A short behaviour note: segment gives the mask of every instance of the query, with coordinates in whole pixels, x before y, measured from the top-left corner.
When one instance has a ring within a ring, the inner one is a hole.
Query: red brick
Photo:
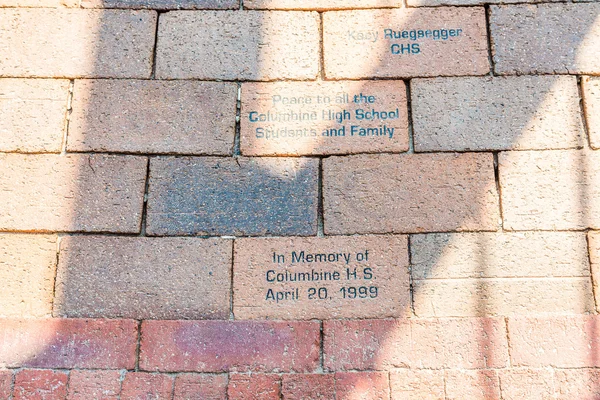
[[[335,391],[337,400],[382,400],[389,399],[390,395],[390,389],[388,376],[387,372],[337,372],[335,375]]]
[[[445,388],[447,400],[500,400],[501,396],[498,376],[498,372],[494,370],[465,370],[461,371],[453,370],[448,370],[445,374]]]
[[[442,371],[432,370],[406,369],[399,369],[390,372],[390,377],[391,399],[396,400],[445,400],[445,389],[444,374]]]
[[[283,375],[282,382],[282,390],[283,398],[291,400],[329,400],[335,398],[335,382],[333,374],[294,374],[290,375]]]
[[[0,365],[11,367],[64,368],[97,368],[116,369],[121,368],[132,369],[135,364],[135,355],[137,340],[137,322],[132,320],[106,320],[60,319],[15,320],[6,319],[0,321],[0,337],[4,338],[0,343]]]
[[[315,322],[292,322],[208,321],[144,321],[142,325],[142,335],[140,359],[140,368],[151,371],[179,371],[220,372],[224,371],[307,372],[314,371],[318,366],[320,349],[319,324]]]
[[[230,374],[229,384],[227,393],[230,400],[279,400],[281,397],[281,376],[274,374]]]
[[[180,374],[175,379],[174,400],[203,399],[204,400],[225,400],[227,397],[227,390],[228,380],[227,375],[191,374]]]
[[[128,372],[123,381],[120,400],[143,400],[147,399],[162,400],[172,400],[174,377],[169,375],[161,374],[154,374],[142,372]]]
[[[12,393],[13,375],[12,371],[8,370],[0,370],[0,400],[9,400]]]
[[[294,10],[292,9],[309,10],[330,10],[356,8],[373,8],[396,7],[402,7],[402,0],[313,0],[309,2],[305,2],[294,0],[244,0],[244,8],[253,9],[267,9],[272,10],[277,9]]]
[[[525,399],[548,400],[555,400],[554,385],[554,371],[547,369],[527,369],[513,368],[499,371],[500,384],[503,400],[520,400]]]
[[[121,389],[121,372],[113,370],[72,370],[70,373],[68,388],[68,395],[67,400],[87,400],[91,399],[104,400],[119,400],[119,396]]]
[[[574,399],[583,400],[595,400],[600,398],[600,370],[594,369],[568,369],[564,370],[556,370],[555,373],[556,400],[570,400]]]
[[[14,388],[14,400],[65,400],[67,393],[67,383],[68,377],[67,373],[63,372],[48,370],[23,370],[16,373]]]

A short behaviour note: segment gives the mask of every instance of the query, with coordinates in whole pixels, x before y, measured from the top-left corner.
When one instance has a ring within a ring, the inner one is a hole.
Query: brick
[[[140,368],[145,370],[215,372],[229,371],[234,372],[306,372],[313,371],[318,367],[320,350],[319,324],[315,322],[290,322],[202,321],[143,321],[142,326],[142,335],[140,359]]]
[[[81,0],[81,7],[88,8],[125,8],[162,10],[181,9],[239,9],[239,0]]]
[[[562,400],[577,399],[582,399],[591,400],[600,397],[600,371],[596,369],[576,369],[570,370],[557,370],[555,373],[556,399]]]
[[[68,145],[68,151],[104,151],[142,153],[168,153],[230,155],[232,151],[235,131],[235,120],[237,87],[234,83],[182,81],[111,80],[76,80],[74,90],[73,111],[70,117]]]
[[[454,370],[448,370],[445,374],[445,379],[446,383],[445,388],[447,400],[500,400],[501,396],[498,376],[498,372],[494,370],[468,370],[464,371]]]
[[[2,288],[0,292],[0,317],[39,317],[51,315],[54,292],[54,278],[56,271],[56,260],[57,240],[56,236],[38,235],[0,234],[0,280]]]
[[[418,79],[411,81],[411,93],[414,127],[415,151],[451,151],[574,148],[583,146],[583,126],[579,105],[579,97],[576,78],[568,76],[519,76],[515,77],[471,77]]]
[[[287,319],[370,318],[400,316],[410,307],[408,264],[408,245],[406,236],[356,236],[350,237],[307,238],[272,238],[264,239],[244,238],[236,240],[234,260],[234,313],[237,319],[260,318]]]
[[[598,316],[557,316],[555,317],[518,317],[508,319],[509,340],[511,344],[511,358],[513,366],[538,367],[552,366],[560,368],[579,367],[600,367],[600,331],[599,324],[600,320]]]
[[[388,372],[339,372],[335,374],[335,387],[336,399],[343,400],[386,400],[390,398],[390,390]]]
[[[176,235],[185,234],[218,235],[315,235],[317,230],[318,176],[318,159],[266,158],[195,158],[187,157],[179,158],[161,157],[151,159],[147,233],[151,235]]]
[[[496,230],[499,218],[498,197],[494,181],[493,162],[491,154],[448,154],[366,155],[328,158],[323,160],[323,182],[325,233],[330,234],[378,233],[395,233],[460,230]]]
[[[230,374],[229,384],[227,392],[229,400],[277,400],[281,399],[281,376],[274,374]]]
[[[425,400],[445,400],[444,375],[442,371],[428,370],[423,370],[399,369],[390,372],[390,377],[391,399],[396,400],[412,400],[416,399]]]
[[[75,236],[62,239],[56,289],[55,310],[56,315],[75,317],[101,317],[143,319],[228,319],[230,311],[231,264],[232,244],[231,240],[215,239],[119,237],[95,236]]]
[[[152,374],[144,372],[129,372],[126,375],[122,385],[121,400],[128,400],[149,399],[164,400],[168,400],[172,399],[174,381],[174,377],[169,375],[161,374]]]
[[[0,66],[0,76],[35,77],[80,77],[149,78],[151,73],[156,21],[156,11],[93,10],[69,9],[1,9],[0,14],[0,46],[3,50],[3,62]]]
[[[585,116],[590,137],[591,146],[595,149],[600,149],[600,78],[596,77],[583,77],[582,80]]]
[[[581,4],[549,4],[527,5],[491,6],[490,25],[495,72],[501,74],[536,74],[540,73],[561,74],[600,74],[600,25],[597,24],[596,17],[600,12],[600,4]]]
[[[544,400],[554,400],[554,375],[552,370],[544,369],[510,369],[499,371],[499,375],[502,394],[502,399],[507,400],[535,399]]]
[[[15,374],[14,395],[14,400],[61,400],[65,399],[67,392],[67,383],[68,377],[67,373],[63,372],[48,370],[21,370]]]
[[[422,9],[360,10],[332,12],[325,13],[323,17],[323,41],[325,72],[328,79],[379,77],[414,77],[470,75],[485,75],[490,69],[488,58],[485,10],[481,8],[442,8]],[[429,31],[429,37],[410,39],[411,30],[416,36],[419,30]],[[407,38],[389,38],[395,35],[402,36],[402,32],[406,32]],[[400,46],[410,46],[410,53],[400,54],[406,49]],[[439,38],[433,39],[434,32]],[[450,37],[450,29],[454,36]],[[446,29],[443,34],[440,29]]]
[[[596,303],[597,305],[600,298],[600,236],[600,232],[588,232],[589,250],[589,255],[591,262],[592,280],[593,284]]]
[[[23,8],[32,7],[47,8],[70,7],[78,7],[78,0],[2,0],[0,3],[0,7],[18,7]]]
[[[13,375],[12,371],[8,370],[0,370],[0,400],[10,400],[12,393]]]
[[[316,79],[319,66],[319,18],[316,12],[275,12],[241,11],[223,13],[214,11],[193,12],[185,11],[174,11],[161,16],[159,22],[156,73],[157,78],[180,79],[266,80],[285,79]]]
[[[67,400],[86,400],[91,399],[114,400],[119,400],[121,388],[121,372],[114,370],[72,370],[70,373],[68,387],[68,395]]]
[[[37,231],[56,231],[121,232],[138,233],[140,228],[147,161],[145,157],[95,155],[36,155],[0,154],[0,197],[4,200],[0,210],[0,230]]]
[[[0,79],[0,118],[2,122],[0,129],[0,151],[9,152],[60,152],[62,144],[65,122],[69,84],[68,80],[48,80]]]
[[[244,0],[244,8],[253,9],[265,9],[272,10],[276,9],[291,10],[328,10],[364,8],[402,7],[402,1],[398,0],[315,0],[308,2],[301,2],[294,0]]]
[[[510,230],[565,230],[595,228],[600,228],[600,153],[574,150],[556,150],[540,152],[508,152],[499,154],[499,170],[503,209],[504,227]]]
[[[283,398],[291,400],[306,400],[319,399],[326,400],[336,398],[334,374],[293,374],[291,375],[283,375],[282,382],[282,390]]]
[[[116,369],[121,368],[130,369],[134,368],[137,337],[137,322],[132,320],[111,320],[61,319],[25,319],[21,320],[5,319],[0,322],[0,336],[3,340],[0,344],[0,367],[4,366],[8,367],[59,368],[65,369],[72,368]]]
[[[196,399],[215,400],[223,400],[227,398],[227,386],[228,382],[227,375],[193,374],[180,374],[175,378],[174,400]]]

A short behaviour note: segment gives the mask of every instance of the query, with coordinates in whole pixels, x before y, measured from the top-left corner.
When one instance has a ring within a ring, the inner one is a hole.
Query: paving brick
[[[114,400],[119,400],[121,388],[121,372],[114,370],[71,370],[68,385],[68,395],[67,400],[87,400],[91,399]]]
[[[5,319],[0,321],[0,336],[4,339],[0,344],[0,367],[4,366],[12,368],[21,366],[39,368],[96,368],[114,369],[123,368],[130,369],[134,368],[137,337],[137,323],[132,320],[116,320],[56,319],[43,319],[27,320]]]
[[[444,384],[444,376],[443,372],[432,370],[427,370],[399,369],[390,372],[390,377],[391,399],[396,400],[445,400]]]
[[[583,126],[579,105],[579,97],[576,78],[567,76],[520,76],[516,77],[471,77],[418,79],[411,81],[411,93],[415,151],[449,151],[568,148],[581,147],[583,143]]]
[[[497,370],[448,370],[445,374],[445,391],[447,400],[500,400],[501,398],[498,374]]]
[[[571,150],[557,150],[540,152],[508,152],[499,154],[499,170],[503,209],[504,227],[510,230],[560,230],[594,228],[600,228],[600,152]]]
[[[589,232],[588,236],[589,246],[589,255],[591,262],[592,280],[595,294],[596,304],[600,304],[599,302],[600,298],[600,232]]]
[[[138,232],[140,228],[147,161],[145,157],[94,155],[36,155],[0,154],[0,196],[3,200],[0,210],[0,230],[37,231]]]
[[[494,181],[493,161],[491,154],[471,154],[447,154],[367,155],[328,158],[323,160],[323,183],[325,230],[327,234],[386,233],[462,230],[497,230],[499,215],[498,197]]]
[[[125,400],[138,400],[145,399],[168,400],[172,399],[174,381],[174,377],[170,375],[160,374],[154,374],[143,372],[128,372],[123,381],[120,399]]]
[[[74,90],[73,111],[70,117],[68,145],[69,151],[105,151],[143,153],[172,153],[228,155],[232,152],[235,130],[235,120],[237,87],[234,83],[182,81],[111,80],[76,80]]]
[[[154,235],[200,234],[205,235],[315,235],[317,230],[318,176],[318,161],[313,159],[269,158],[197,158],[185,157],[179,158],[161,157],[151,159],[147,233]]]
[[[75,236],[62,239],[56,289],[55,314],[72,317],[101,317],[143,319],[228,319],[230,311],[231,264],[232,244],[231,240],[215,239],[119,237],[96,236]]]
[[[292,374],[290,375],[283,375],[282,380],[282,390],[283,398],[291,400],[324,400],[336,398],[334,374]]]
[[[81,7],[88,8],[125,8],[165,10],[180,9],[239,9],[239,0],[81,0]]]
[[[340,11],[325,13],[323,17],[323,39],[325,72],[328,79],[376,77],[409,77],[475,75],[485,75],[490,69],[488,58],[485,10],[480,8],[449,8]]]
[[[336,399],[341,400],[386,400],[390,398],[390,390],[388,372],[337,372],[335,375],[335,387]]]
[[[217,321],[144,321],[142,325],[142,335],[140,359],[140,368],[144,370],[213,372],[229,371],[234,372],[306,372],[313,371],[318,367],[320,342],[319,337],[319,324],[315,322],[277,322]]]
[[[0,7],[17,7],[21,8],[36,7],[43,8],[74,7],[78,6],[78,0],[2,0],[0,3]]]
[[[600,74],[600,26],[597,22],[597,16],[600,12],[600,4],[594,3],[568,4],[554,4],[491,6],[490,25],[495,72],[501,74],[534,74],[539,73],[562,74]]]
[[[0,234],[0,279],[2,290],[0,290],[0,317],[21,317],[26,316],[39,317],[51,315],[54,287],[54,278],[56,271],[56,260],[57,240],[56,236],[38,235]]]
[[[554,374],[552,370],[546,369],[509,369],[499,371],[499,375],[502,394],[502,398],[506,400],[536,399],[543,400],[554,400]]]
[[[12,391],[13,377],[13,372],[9,370],[0,370],[0,400],[11,400]]]
[[[264,239],[244,238],[236,240],[234,260],[234,313],[237,319],[258,318],[291,319],[365,318],[380,318],[403,315],[410,304],[410,295],[408,268],[408,246],[406,236],[355,236],[351,237],[306,238],[274,238]]]
[[[276,374],[229,374],[229,384],[227,392],[229,400],[277,400],[281,399],[281,376]]]
[[[555,374],[556,398],[560,400],[579,399],[592,400],[600,397],[600,371],[596,369],[577,369],[567,370],[557,370]]]
[[[62,400],[66,398],[67,390],[67,385],[68,375],[64,372],[48,370],[21,370],[15,374],[14,394],[14,400]]]
[[[60,152],[62,144],[65,122],[69,84],[68,80],[48,80],[0,79],[0,119],[3,123],[0,127],[0,151],[11,152]]]
[[[174,395],[174,400],[198,399],[213,400],[223,400],[227,399],[227,395],[228,379],[226,374],[195,374],[187,373],[178,375],[175,380]]]
[[[150,78],[157,16],[155,11],[93,10],[68,9],[0,9],[0,46],[3,50],[3,62],[0,66],[0,76],[29,77],[89,77]]]
[[[253,9],[278,9],[291,10],[295,9],[304,10],[335,10],[339,9],[372,8],[397,7],[402,7],[402,0],[314,0],[309,2],[305,2],[293,0],[244,0],[244,8]]]
[[[583,77],[582,81],[585,115],[590,137],[591,146],[595,149],[600,149],[600,78],[596,77]]]
[[[258,80],[293,79],[315,79],[319,66],[319,18],[316,12],[274,12],[246,11],[226,12],[204,11],[175,11],[161,15],[158,27],[158,39],[156,65],[157,78],[192,79]]]

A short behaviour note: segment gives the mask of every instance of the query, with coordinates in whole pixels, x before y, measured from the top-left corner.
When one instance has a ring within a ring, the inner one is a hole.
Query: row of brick
[[[213,79],[238,80],[315,79],[319,72],[320,18],[317,12],[253,11],[174,11],[158,15],[153,11],[57,9],[6,9],[0,9],[0,46],[5,61],[0,66],[0,76],[29,77],[80,77],[147,78],[151,76],[157,23],[156,77],[170,79]],[[483,7],[441,7],[327,12],[323,14],[324,73],[328,78],[399,77],[465,75],[484,75],[490,72],[485,11]],[[600,28],[595,21],[600,5],[593,3],[495,6],[490,7],[490,30],[495,72],[502,74],[550,73],[599,74]]]

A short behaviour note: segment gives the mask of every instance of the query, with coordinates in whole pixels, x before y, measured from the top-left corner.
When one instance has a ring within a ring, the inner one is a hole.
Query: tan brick
[[[579,97],[576,78],[567,76],[521,76],[517,77],[473,77],[418,79],[411,81],[411,93],[415,147],[415,151],[449,151],[570,148],[581,147],[583,143],[583,127],[579,105]]]
[[[13,152],[60,152],[62,143],[65,124],[69,83],[67,80],[46,80],[0,79],[0,119],[2,123],[0,127],[0,151]]]
[[[584,77],[582,80],[585,115],[590,137],[591,146],[595,149],[600,149],[600,77]]]
[[[502,74],[534,74],[538,73],[565,74],[600,74],[600,26],[597,22],[597,16],[600,12],[600,4],[595,3],[568,4],[555,4],[491,6],[490,25],[495,72]]]
[[[554,400],[554,375],[552,370],[548,369],[510,369],[499,371],[500,383],[503,400],[520,400],[525,399],[548,400]]]
[[[600,152],[571,150],[555,150],[540,152],[508,152],[499,154],[499,167],[504,223],[504,227],[511,230],[543,229],[541,230],[600,228]]]
[[[481,8],[445,8],[376,10],[328,12],[323,15],[323,37],[325,72],[328,78],[405,77],[472,75],[485,75],[490,69],[488,58],[485,10]],[[419,30],[423,37],[418,39]],[[411,31],[414,39],[410,39]]]
[[[200,11],[174,11],[161,16],[159,21],[156,75],[161,78],[190,79],[188,78],[238,80],[313,79],[317,76],[319,61],[319,18],[316,12],[270,12],[248,11],[224,12]]]
[[[55,313],[60,316],[79,317],[121,317],[137,319],[228,319],[230,309],[230,273],[232,241],[220,239],[75,236],[62,239],[56,288]]]
[[[70,7],[78,7],[78,0],[0,0],[0,7],[12,7],[25,8],[29,7],[38,8],[47,8]]]
[[[228,155],[232,152],[235,130],[235,121],[237,86],[231,83],[184,81],[111,80],[79,80],[74,83],[73,111],[70,118],[68,146],[69,151],[104,151],[146,153],[172,153]]]
[[[34,155],[0,154],[0,197],[2,201],[0,208],[0,230],[53,231],[85,231],[138,232],[140,228],[147,161],[145,157],[92,155]]]
[[[335,391],[337,400],[388,400],[390,397],[390,392],[388,372],[337,372],[335,375]]]
[[[137,9],[141,8],[146,9],[164,10],[177,9],[239,9],[239,0],[81,0],[81,7],[88,8],[133,8]]]
[[[306,319],[354,318],[383,318],[403,315],[409,307],[409,288],[407,240],[405,236],[357,236],[353,237],[244,239],[236,239],[234,261],[234,313],[237,318]]]
[[[498,197],[494,181],[493,162],[491,154],[472,154],[448,154],[368,155],[326,158],[323,162],[323,182],[325,230],[328,234],[353,233],[394,233],[459,230],[497,230],[499,215]]]
[[[557,370],[555,373],[556,399],[561,400],[579,399],[584,400],[592,400],[600,397],[600,370],[596,369],[576,369],[570,370]]]
[[[244,8],[255,9],[280,9],[291,10],[295,9],[304,10],[330,10],[356,8],[373,8],[396,7],[402,7],[402,0],[315,0],[309,1],[287,0],[244,0]]]
[[[600,302],[600,238],[600,232],[589,232],[588,236],[589,246],[589,255],[591,262],[592,279],[594,290],[595,297],[597,306]]]
[[[445,392],[444,373],[440,371],[426,370],[399,369],[390,372],[390,380],[391,396],[392,400],[445,400]]]
[[[447,400],[500,400],[501,397],[497,370],[448,370],[445,374],[445,391]]]
[[[111,77],[148,78],[151,73],[154,34],[157,16],[155,11],[92,10],[70,9],[0,9],[0,45],[3,61],[0,67],[0,76],[45,77]]]

